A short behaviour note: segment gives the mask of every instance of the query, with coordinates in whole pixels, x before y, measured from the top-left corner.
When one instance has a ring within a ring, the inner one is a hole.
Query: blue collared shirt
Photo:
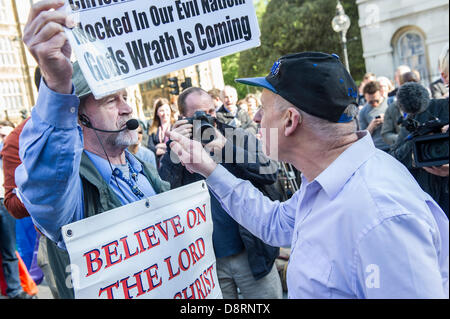
[[[239,223],[270,245],[284,247],[290,246],[292,250],[287,272],[289,298],[448,298],[449,238],[449,219],[427,193],[423,192],[406,168],[388,154],[376,149],[370,135],[366,131],[358,133],[360,139],[344,152],[312,182],[304,178],[300,189],[287,202],[273,202],[265,197],[248,182],[236,178],[219,165],[207,180],[207,184],[229,214]]]
[[[99,172],[103,178],[114,191],[123,205],[128,204],[141,199],[132,192],[132,191],[128,184],[120,178],[115,178],[107,160],[95,154],[85,150],[85,152]],[[125,150],[125,154],[126,158],[135,171],[139,173],[136,184],[146,197],[150,197],[157,194],[156,193],[144,174],[142,164],[127,150]],[[120,189],[118,188],[117,184],[119,185]]]
[[[19,153],[22,163],[16,170],[15,178],[17,186],[17,193],[30,214],[34,223],[44,235],[57,243],[60,248],[65,248],[61,233],[62,226],[84,218],[83,199],[83,190],[79,170],[83,148],[83,137],[81,127],[77,124],[79,100],[74,94],[67,95],[54,92],[47,87],[44,81],[41,82],[37,104],[33,109],[31,118],[24,127],[19,140]],[[112,176],[112,172],[107,160],[95,154],[85,151],[101,175],[118,197],[122,204],[127,204],[140,199],[131,190],[127,183],[117,178],[117,182]],[[140,162],[135,159],[131,153],[125,151],[127,158],[135,171],[139,172],[137,185],[147,198],[156,194],[154,189],[143,173],[143,168]]]

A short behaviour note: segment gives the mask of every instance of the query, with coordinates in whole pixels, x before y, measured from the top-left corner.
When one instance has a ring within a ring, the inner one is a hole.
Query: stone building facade
[[[399,65],[406,64],[420,72],[423,84],[427,85],[439,77],[438,64],[438,57],[443,47],[449,40],[449,0],[400,0],[396,1],[388,0],[356,0],[358,6],[363,47],[367,72],[373,72],[380,76],[386,76],[393,79],[395,70]]]

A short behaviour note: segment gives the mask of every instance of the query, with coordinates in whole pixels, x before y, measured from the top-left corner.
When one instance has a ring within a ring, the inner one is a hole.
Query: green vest
[[[80,176],[82,180],[82,184],[84,197],[84,218],[90,217],[115,208],[122,206],[120,201],[114,192],[104,180],[87,155],[83,151],[80,167]],[[57,288],[61,299],[74,299],[74,291],[71,287],[70,276],[70,260],[67,251],[58,247],[55,243],[47,238],[47,246],[49,263],[54,275]],[[144,173],[157,194],[164,192],[170,189],[170,184],[161,180],[157,171],[155,168],[143,162],[136,157],[142,163]]]

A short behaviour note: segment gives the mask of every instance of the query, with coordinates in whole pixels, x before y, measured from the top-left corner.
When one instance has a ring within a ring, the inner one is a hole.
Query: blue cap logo
[[[272,75],[275,76],[279,73],[280,68],[281,64],[281,61],[276,61],[278,62],[275,62],[271,70]]]
[[[358,95],[357,91],[352,88],[348,88],[348,96],[350,97],[357,98],[358,96]]]

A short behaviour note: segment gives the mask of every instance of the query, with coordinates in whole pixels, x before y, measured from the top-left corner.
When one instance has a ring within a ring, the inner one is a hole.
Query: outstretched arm
[[[264,195],[249,182],[236,178],[223,167],[216,164],[212,158],[208,155],[199,142],[191,140],[175,132],[170,132],[170,138],[172,139],[171,150],[176,154],[187,170],[193,173],[198,173],[207,178],[207,183],[210,189],[230,216],[247,229],[267,243],[273,246],[283,246],[290,245],[292,237],[295,221],[297,194],[288,201],[283,203],[276,201],[272,201]]]
[[[82,133],[77,123],[79,100],[73,93],[72,77],[73,69],[70,60],[71,49],[64,32],[63,26],[70,27],[65,14],[57,11],[65,2],[58,0],[44,0],[33,5],[24,32],[24,41],[32,55],[37,61],[44,79],[41,83],[37,104],[33,109],[31,118],[24,127],[19,139],[19,153],[22,163],[16,170],[16,183],[18,187],[18,194],[31,216],[36,226],[48,237],[63,247],[60,229],[63,225],[82,218],[82,194],[81,181],[79,177],[79,166],[83,149]]]

